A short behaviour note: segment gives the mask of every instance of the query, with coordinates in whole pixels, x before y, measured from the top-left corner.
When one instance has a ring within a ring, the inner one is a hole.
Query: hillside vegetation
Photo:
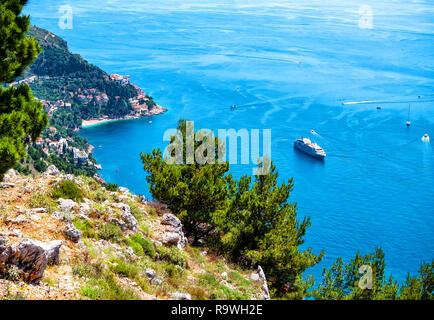
[[[58,172],[55,167],[50,167],[44,175],[33,178],[9,171],[0,193],[0,261],[4,264],[0,269],[0,299],[150,299],[264,299],[268,295],[262,272],[241,268],[228,262],[220,256],[207,252],[207,248],[192,247],[184,236],[181,222],[164,206],[155,202],[148,202],[145,198],[131,194],[127,189],[108,187],[111,191],[93,178],[67,175]],[[9,248],[20,251],[24,244],[43,247],[61,243],[60,255],[49,262],[40,279],[35,276],[40,270],[34,270],[39,264],[32,260],[30,266],[22,261],[30,256],[6,259]]]
[[[89,63],[78,54],[74,54],[69,51],[66,41],[59,37],[41,28],[35,26],[31,26],[28,35],[36,39],[42,48],[42,52],[34,62],[24,73],[22,78],[26,78],[32,76],[44,77],[43,80],[37,81],[29,84],[35,96],[41,99],[54,101],[59,100],[70,101],[76,105],[83,118],[97,117],[102,115],[113,116],[122,116],[128,114],[132,109],[128,99],[132,98],[137,95],[136,89],[130,85],[123,85],[111,80],[108,74],[96,66]],[[107,105],[102,105],[100,109],[95,103],[84,104],[76,99],[72,99],[67,93],[81,91],[87,89],[95,89],[101,93],[106,93],[109,99]]]

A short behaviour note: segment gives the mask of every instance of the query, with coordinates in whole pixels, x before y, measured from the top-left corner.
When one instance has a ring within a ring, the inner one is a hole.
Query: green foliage
[[[317,299],[322,300],[345,300],[343,299],[359,300],[398,299],[398,286],[391,276],[387,281],[384,274],[385,266],[385,254],[381,248],[376,248],[374,252],[363,256],[358,251],[348,264],[343,262],[342,258],[338,258],[334,264],[329,269],[324,268],[322,281],[318,288],[313,292],[313,296]],[[372,270],[372,289],[364,288],[359,286],[360,281],[367,285],[362,278],[363,274],[367,272],[362,270],[362,274],[359,273],[361,266],[369,266]]]
[[[183,120],[179,120],[177,128],[182,135],[178,144],[183,151],[182,163],[174,164],[169,164],[164,161],[161,151],[158,149],[146,154],[141,153],[141,158],[144,164],[144,168],[150,175],[146,178],[149,184],[149,188],[154,198],[168,205],[169,209],[173,212],[177,213],[184,224],[185,232],[188,237],[193,236],[195,243],[202,237],[210,233],[213,229],[212,227],[208,228],[202,223],[209,224],[212,222],[214,213],[223,209],[228,196],[227,181],[228,177],[226,175],[229,169],[229,163],[216,164],[207,163],[202,165],[195,161],[194,164],[187,164],[186,145],[188,141],[191,141],[191,133],[187,132],[187,122]],[[195,150],[204,145],[206,140],[214,138],[208,135],[202,142],[195,141]],[[209,156],[218,158],[218,152],[216,148],[215,153]],[[174,135],[171,140],[171,143],[175,143],[176,139]],[[218,139],[215,139],[215,146],[219,143]],[[170,154],[175,158],[175,150]]]
[[[111,223],[110,223],[105,222],[100,225],[98,229],[97,236],[99,239],[103,239],[108,241],[117,242],[121,241],[122,236],[122,232],[119,226],[116,225]]]
[[[85,286],[80,289],[80,294],[88,297],[92,299],[105,300],[138,300],[139,298],[133,290],[125,288],[118,284],[114,276],[111,272],[105,272],[97,278],[93,278],[87,282]]]
[[[69,199],[73,200],[77,202],[82,202],[83,200],[83,194],[80,188],[72,181],[66,180],[62,180],[56,187],[51,194],[51,196],[55,199],[63,198],[64,199]]]
[[[434,260],[429,263],[422,263],[419,269],[420,277],[413,277],[408,275],[406,280],[401,288],[400,299],[407,300],[434,300],[434,271],[433,273],[434,265]]]
[[[85,264],[77,264],[72,267],[72,273],[73,275],[77,275],[86,278],[90,278],[95,276],[95,272],[91,265]]]
[[[323,251],[318,255],[313,254],[311,248],[301,252],[299,248],[304,242],[303,238],[310,224],[310,218],[305,218],[301,221],[297,221],[297,209],[295,204],[287,202],[293,187],[292,179],[287,183],[283,182],[280,186],[277,185],[278,173],[273,163],[266,160],[259,164],[259,169],[269,168],[268,173],[260,175],[255,175],[253,185],[250,177],[244,176],[238,181],[232,183],[229,187],[231,191],[226,210],[216,217],[216,223],[223,234],[220,246],[234,260],[244,265],[257,264],[261,265],[269,280],[272,280],[270,284],[270,290],[276,298],[285,296],[287,298],[304,298],[306,282],[300,280],[301,274],[308,268],[318,263],[322,259]]]
[[[50,196],[49,194],[42,192],[37,192],[32,194],[28,202],[28,205],[32,208],[46,208],[48,212],[53,212],[55,208],[56,204]]]
[[[7,270],[5,277],[6,280],[15,281],[19,280],[20,276],[20,274],[19,270],[17,266],[11,265]]]
[[[209,292],[210,299],[215,300],[246,300],[250,299],[250,296],[243,294],[232,289],[226,286],[221,284],[214,276],[208,273],[200,274],[199,280],[199,284]]]
[[[197,262],[195,263],[205,263],[206,261],[205,257],[201,254],[199,249],[191,246],[189,245],[188,245],[185,247],[185,251],[189,254],[190,258],[195,259],[193,260]]]
[[[149,226],[146,222],[140,222],[139,225],[140,232],[141,230],[145,235],[149,237],[150,235],[151,237],[153,233]]]
[[[40,47],[34,39],[26,36],[29,25],[29,16],[19,16],[27,1],[9,0],[0,2],[0,109],[0,182],[8,169],[12,168],[26,153],[25,146],[38,137],[48,122],[47,117],[43,112],[41,103],[35,100],[30,89],[27,85],[21,85],[17,88],[11,87],[4,89],[2,84],[10,82],[24,71],[41,51]]]
[[[135,251],[135,247],[137,248],[136,249],[139,253],[135,253],[137,254],[141,253],[141,255],[145,254],[154,259],[155,259],[156,255],[156,252],[153,245],[152,241],[148,239],[142,237],[140,234],[136,233],[136,234],[130,236],[129,241],[130,239],[129,244],[133,249]],[[134,247],[130,244],[133,243]]]
[[[141,245],[130,238],[127,238],[126,241],[128,246],[130,246],[133,250],[134,253],[139,256],[143,256],[144,255],[144,251],[142,246]]]
[[[106,189],[107,190],[112,192],[116,192],[118,188],[118,185],[116,184],[109,183],[105,183],[104,186]]]
[[[97,238],[96,233],[94,229],[94,224],[90,221],[86,220],[82,220],[77,218],[78,219],[74,219],[73,223],[76,228],[82,232],[84,238]]]
[[[157,248],[158,254],[160,255],[160,259],[161,259],[175,265],[177,265],[183,268],[187,267],[186,266],[186,260],[184,255],[183,252],[176,247],[174,246],[168,248],[166,247],[161,246]]]
[[[112,262],[113,267],[112,268],[115,273],[118,274],[123,277],[127,277],[131,279],[134,279],[139,273],[140,269],[134,265],[132,264],[127,263],[122,260],[118,259],[116,259],[112,260]]]
[[[136,203],[132,201],[128,201],[127,203],[130,207],[131,213],[139,222],[142,221],[145,216],[145,215],[142,211],[137,205]]]

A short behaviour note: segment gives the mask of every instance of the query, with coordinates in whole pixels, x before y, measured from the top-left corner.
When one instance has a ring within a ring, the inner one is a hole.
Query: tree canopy
[[[6,171],[14,166],[17,161],[26,155],[26,145],[39,136],[48,122],[47,117],[43,111],[41,103],[35,99],[28,85],[22,85],[5,89],[3,84],[11,82],[23,72],[32,62],[41,51],[37,42],[32,38],[26,36],[30,21],[28,16],[19,16],[27,0],[7,0],[0,3],[0,180],[2,180]]]

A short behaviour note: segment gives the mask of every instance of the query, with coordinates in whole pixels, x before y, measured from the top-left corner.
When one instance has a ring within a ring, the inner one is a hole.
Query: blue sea
[[[320,279],[323,266],[328,266],[338,257],[349,260],[359,248],[364,255],[380,245],[386,253],[387,272],[402,282],[408,273],[416,273],[421,262],[434,259],[434,160],[432,143],[420,141],[425,132],[434,137],[434,4],[431,0],[408,1],[337,0],[258,1],[254,0],[222,1],[198,0],[124,1],[120,0],[92,1],[31,0],[26,9],[33,24],[45,28],[67,40],[71,50],[109,73],[129,74],[132,81],[168,110],[166,114],[147,119],[116,122],[84,129],[81,133],[96,147],[94,155],[104,169],[100,172],[107,181],[127,187],[136,193],[150,196],[139,154],[157,148],[164,149],[163,133],[181,118],[193,120],[196,128],[225,129],[271,129],[271,158],[277,166],[280,180],[294,179],[295,187],[289,201],[297,202],[300,218],[310,215],[312,224],[303,247],[311,247],[317,253],[324,248],[327,254],[321,263],[307,272]],[[319,161],[293,150],[293,139],[308,135],[328,152],[325,161]],[[72,29],[59,28],[59,8],[68,4],[72,10]],[[252,164],[231,166],[231,171],[236,177],[252,173]],[[375,101],[361,104],[341,104],[361,101]],[[409,104],[411,127],[405,125],[409,115]],[[233,103],[240,107],[230,111]],[[318,135],[309,134],[313,129]]]

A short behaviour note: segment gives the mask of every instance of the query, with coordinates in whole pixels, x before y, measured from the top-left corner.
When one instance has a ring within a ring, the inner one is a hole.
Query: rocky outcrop
[[[59,208],[61,211],[62,212],[71,212],[74,208],[78,206],[78,204],[72,200],[70,199],[64,199],[60,198],[56,201],[59,203]]]
[[[60,261],[60,248],[62,244],[62,241],[53,241],[46,243],[34,240],[26,239],[20,243],[13,245],[0,247],[0,275],[4,276],[8,274],[8,270],[13,266],[18,268],[21,278],[26,281],[37,282],[41,279],[48,264],[58,264]]]
[[[0,184],[0,188],[3,189],[11,188],[15,187],[15,184],[13,183],[7,182],[3,182],[1,183]]]
[[[58,175],[61,172],[55,167],[57,166],[51,165],[50,165],[42,175],[42,176],[46,177]]]
[[[82,232],[77,229],[72,223],[69,223],[64,229],[63,231],[66,237],[70,239],[72,241],[76,243],[80,240],[82,236]]]
[[[133,231],[137,231],[138,227],[138,223],[135,217],[132,215],[130,206],[128,204],[122,203],[115,203],[111,205],[118,208],[122,211],[122,219],[126,224],[128,228],[129,229]]]
[[[270,296],[269,291],[265,274],[263,271],[262,267],[259,264],[257,271],[257,272],[259,276],[259,280],[262,281],[262,289],[264,293],[263,299],[266,300],[270,300]]]
[[[9,169],[4,176],[2,182],[7,183],[11,182],[17,178],[19,176],[17,172],[13,169]]]
[[[109,222],[119,226],[122,230],[126,230],[127,228],[127,226],[125,222],[116,218],[109,218],[108,220]]]
[[[155,278],[156,274],[155,270],[151,269],[146,269],[146,272],[145,270],[144,274],[150,281]]]
[[[186,246],[187,240],[183,232],[183,227],[181,221],[174,214],[170,213],[164,213],[160,224],[168,226],[167,233],[163,235],[162,242],[167,245],[177,245],[181,249]]]
[[[173,214],[169,213],[165,213],[161,222],[161,224],[168,225],[169,225],[175,228],[176,229],[182,228],[182,224],[180,220]]]
[[[174,300],[191,300],[191,295],[187,293],[183,293],[175,292],[171,294],[171,299]]]
[[[178,245],[178,244],[181,240],[181,236],[177,233],[172,232],[168,232],[163,235],[162,242],[167,245]]]

